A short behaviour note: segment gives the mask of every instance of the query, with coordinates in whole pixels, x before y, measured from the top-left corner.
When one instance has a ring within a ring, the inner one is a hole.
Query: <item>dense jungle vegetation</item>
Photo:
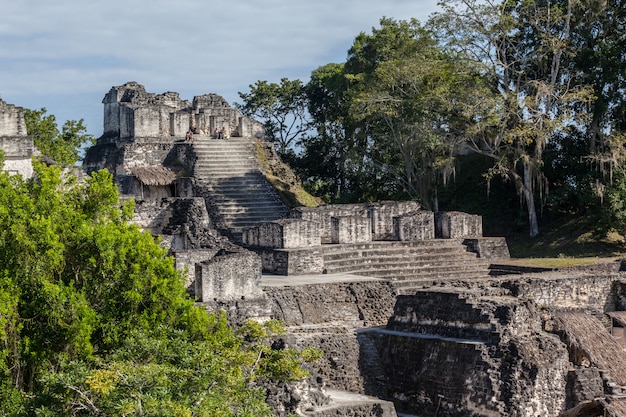
[[[133,202],[120,205],[116,186],[107,170],[95,173],[84,183],[78,183],[73,176],[62,176],[60,168],[36,164],[36,179],[26,181],[0,171],[0,414],[4,416],[131,416],[271,416],[262,382],[304,379],[303,360],[317,358],[317,351],[271,348],[272,337],[283,332],[281,322],[270,321],[262,325],[252,321],[235,332],[223,317],[196,306],[186,293],[181,273],[174,268],[173,261],[151,235],[130,222],[133,211]]]
[[[625,130],[626,126],[626,6],[623,1],[577,0],[532,0],[490,1],[463,0],[442,2],[441,10],[424,23],[383,18],[371,32],[357,35],[344,63],[328,63],[314,70],[308,83],[284,78],[278,84],[259,80],[240,96],[239,110],[264,122],[271,139],[311,192],[329,202],[371,201],[385,199],[416,199],[428,210],[461,210],[484,215],[486,233],[515,237],[525,230],[527,236],[538,237],[541,228],[564,228],[570,219],[585,217],[588,231],[601,237],[614,230],[622,237],[626,232]]]
[[[532,247],[545,256],[550,250],[594,256],[586,243],[615,234],[621,239],[626,233],[626,77],[626,5],[623,0],[510,0],[505,2],[463,0],[442,2],[441,10],[424,23],[383,18],[377,28],[357,35],[344,63],[328,63],[312,71],[311,80],[256,81],[241,97],[240,111],[264,122],[270,139],[310,192],[328,202],[372,201],[386,199],[414,199],[430,210],[460,210],[483,215],[486,235],[506,235],[514,245]],[[302,360],[315,357],[315,353],[271,348],[271,336],[282,331],[280,323],[249,324],[236,332],[221,318],[196,307],[186,295],[179,272],[154,239],[130,223],[132,203],[120,205],[111,175],[102,170],[81,184],[57,168],[38,164],[33,181],[0,172],[0,414],[8,416],[259,416],[270,415],[262,382],[303,379]],[[63,166],[78,161],[80,145],[91,140],[81,122],[69,122],[60,129],[44,108],[26,113],[28,131],[44,154]],[[546,239],[564,244],[551,247]],[[607,241],[607,254],[616,248]]]

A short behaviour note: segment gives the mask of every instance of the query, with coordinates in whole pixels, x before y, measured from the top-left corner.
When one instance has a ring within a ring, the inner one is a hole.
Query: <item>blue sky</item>
[[[3,3],[0,15],[0,98],[11,104],[33,109],[44,107],[57,117],[60,126],[67,119],[84,119],[90,133],[97,137],[102,134],[102,99],[111,87],[133,80],[142,84],[152,93],[178,92],[182,98],[190,100],[196,95],[215,93],[222,95],[229,103],[240,102],[237,92],[248,92],[248,86],[259,80],[278,82],[283,77],[308,81],[311,71],[330,62],[343,62],[354,38],[361,32],[370,33],[383,16],[399,20],[417,19],[422,22],[438,9],[436,0],[177,0],[17,0]]]

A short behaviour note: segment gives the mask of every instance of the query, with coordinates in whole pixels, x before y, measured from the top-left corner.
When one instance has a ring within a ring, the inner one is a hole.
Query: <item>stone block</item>
[[[274,248],[279,249],[315,247],[321,245],[320,226],[316,223],[299,219],[282,219],[266,223],[257,227],[249,229],[243,232],[242,237],[243,243],[247,246],[253,247]]]
[[[435,219],[436,223],[436,237],[446,239],[454,239],[478,237],[482,237],[482,217],[478,215],[473,215],[461,212],[453,211],[449,212],[438,212]]]
[[[371,224],[370,219],[366,217],[348,216],[344,216],[340,217],[331,217],[331,243],[335,244],[348,243],[363,243],[372,241]]]
[[[372,240],[394,240],[395,227],[393,218],[418,211],[420,207],[419,203],[414,201],[384,201],[370,205],[368,214],[371,220],[372,230]]]
[[[263,293],[260,286],[261,272],[261,258],[254,253],[246,251],[229,253],[218,255],[209,260],[196,264],[195,269],[195,276],[196,282],[195,289],[196,297],[200,302],[230,300],[263,298]]]
[[[365,203],[357,204],[344,204],[326,205],[318,207],[302,207],[292,210],[290,217],[314,222],[319,224],[321,243],[326,244],[332,242],[332,217],[337,217],[352,216],[366,218],[368,217],[369,204]]]
[[[604,396],[604,382],[599,369],[595,368],[580,368],[569,371],[567,375],[566,393],[567,395],[566,408],[572,408],[578,404],[585,401],[590,401],[596,398],[600,398]]]
[[[434,239],[435,235],[435,226],[434,213],[430,211],[418,211],[399,216],[393,218],[394,228],[393,240],[400,241],[413,241]]]
[[[474,238],[464,239],[463,244],[467,246],[469,251],[476,253],[480,258],[487,259],[506,259],[510,258],[510,255],[505,237],[484,237],[482,238]]]
[[[175,268],[183,273],[185,280],[185,287],[190,288],[195,291],[195,286],[196,280],[195,273],[196,271],[195,264],[212,259],[218,249],[194,249],[192,250],[174,250],[173,253],[175,261]]]
[[[0,99],[0,136],[7,136],[11,137],[16,136],[27,136],[26,127],[24,117],[24,108],[9,104]]]
[[[280,249],[252,248],[262,258],[262,267],[264,272],[280,275],[293,275],[322,274],[324,267],[323,255],[319,246],[315,248],[289,249]]]

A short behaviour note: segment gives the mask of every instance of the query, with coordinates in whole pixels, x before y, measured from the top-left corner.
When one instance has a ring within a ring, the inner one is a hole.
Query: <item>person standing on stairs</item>
[[[193,133],[191,129],[191,128],[187,131],[186,136],[186,141],[189,142],[193,142]]]

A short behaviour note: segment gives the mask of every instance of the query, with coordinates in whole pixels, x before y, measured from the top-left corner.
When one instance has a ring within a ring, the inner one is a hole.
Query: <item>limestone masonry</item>
[[[626,416],[626,284],[620,263],[565,270],[515,268],[505,264],[510,255],[504,238],[482,236],[482,217],[460,212],[429,212],[415,202],[385,201],[370,203],[288,208],[266,178],[257,155],[272,145],[265,142],[262,124],[243,116],[217,94],[204,94],[186,102],[177,93],[151,94],[135,81],[111,88],[104,98],[104,135],[87,152],[83,165],[87,173],[104,168],[111,170],[124,197],[136,199],[135,223],[161,237],[187,278],[188,291],[208,309],[224,309],[234,326],[248,319],[283,319],[289,332],[274,346],[320,347],[325,357],[310,366],[311,378],[303,383],[270,387],[267,399],[278,415],[327,416],[506,416],[517,417]],[[4,152],[22,160],[33,152],[18,108],[1,102],[0,138]]]
[[[10,173],[19,174],[26,178],[30,178],[33,174],[32,157],[35,153],[35,149],[32,138],[27,135],[24,117],[24,109],[7,103],[0,99],[0,148],[4,153],[5,160],[4,169]]]

